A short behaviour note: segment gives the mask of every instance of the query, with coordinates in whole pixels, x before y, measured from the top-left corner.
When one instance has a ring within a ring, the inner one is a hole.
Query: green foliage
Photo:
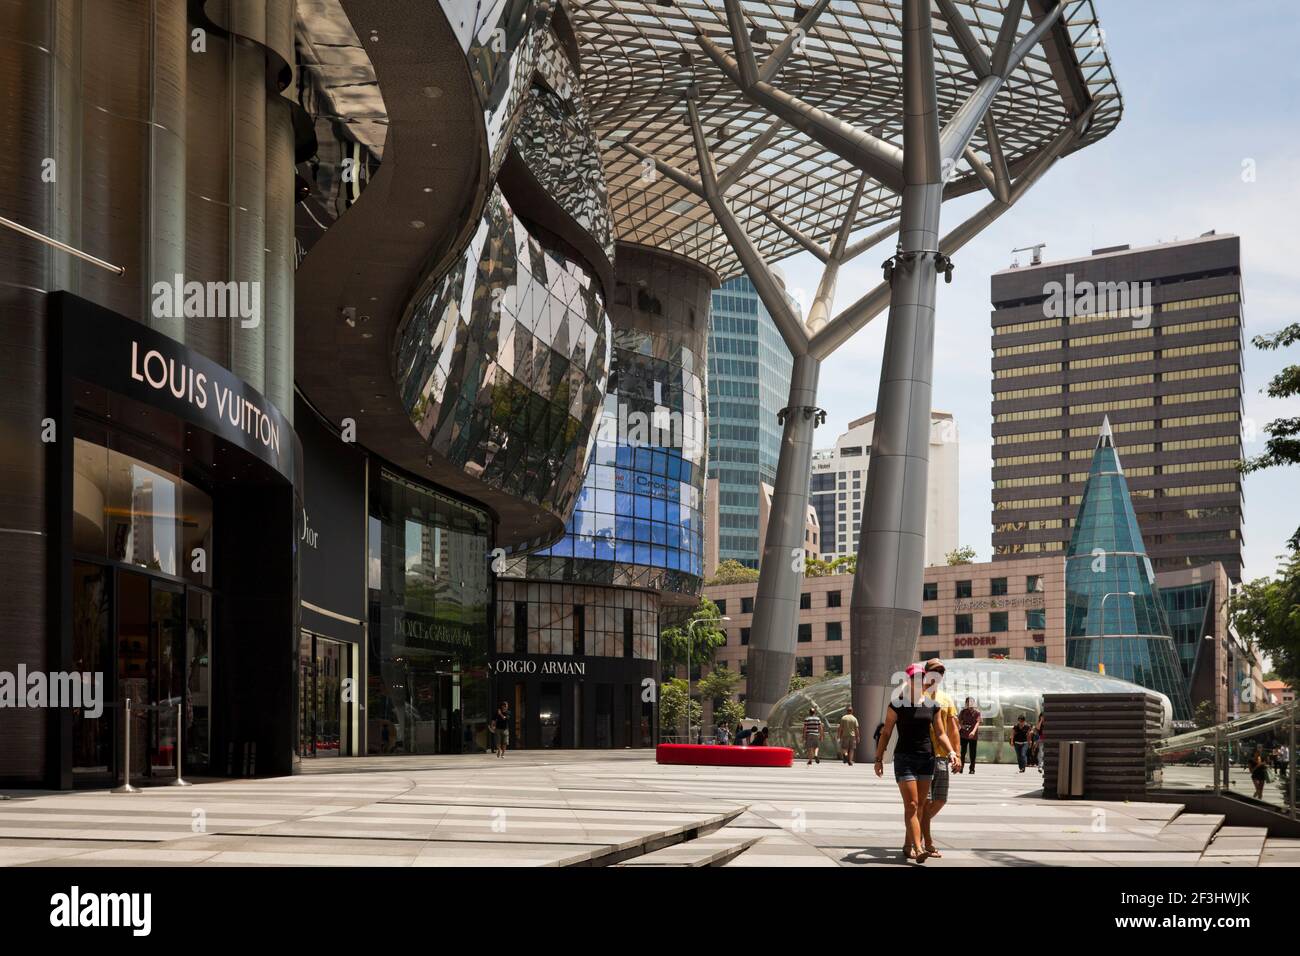
[[[670,734],[682,732],[688,703],[686,682],[678,678],[672,678],[660,685],[659,698],[660,725],[662,732]],[[697,725],[701,719],[702,707],[698,701],[689,700],[691,726]]]
[[[689,653],[691,662],[697,665],[705,665],[712,661],[717,649],[725,643],[726,635],[720,620],[721,616],[716,605],[707,598],[702,597],[694,614],[679,626],[667,628],[660,633],[661,662],[673,666],[685,664]],[[704,621],[691,628],[690,621]]]
[[[1240,636],[1257,647],[1270,658],[1277,678],[1294,685],[1300,682],[1300,551],[1293,551],[1280,567],[1278,575],[1272,578],[1261,578],[1242,585],[1230,605],[1233,623]]]
[[[788,692],[791,693],[802,690],[816,681],[811,678],[804,677],[797,674],[792,674],[789,685]]]
[[[716,702],[729,698],[735,691],[741,676],[723,665],[714,668],[700,679],[697,685],[701,699],[709,699]]]
[[[839,556],[831,561],[814,558],[805,558],[805,577],[818,577],[854,573],[856,568],[856,555]]]
[[[974,548],[970,546],[962,546],[946,554],[946,561],[948,566],[964,565],[973,563],[976,556],[976,552]]]
[[[723,701],[714,708],[714,723],[719,726],[724,726],[732,728],[738,727],[740,722],[745,716],[745,707],[743,703],[735,700],[728,699]]]
[[[714,575],[706,580],[706,585],[717,585],[747,583],[757,582],[760,571],[747,567],[734,559],[728,559],[721,562],[716,569]]]
[[[1216,723],[1216,714],[1214,702],[1207,700],[1197,703],[1193,717],[1195,724],[1197,728],[1204,728],[1212,726]]]
[[[1269,436],[1264,453],[1242,463],[1242,470],[1244,474],[1275,467],[1300,464],[1300,417],[1275,419],[1264,426],[1263,431]],[[1266,394],[1274,398],[1288,398],[1300,395],[1300,364],[1286,366],[1270,380]],[[1274,334],[1257,336],[1252,341],[1257,348],[1270,351],[1300,343],[1300,323],[1293,323]],[[1289,541],[1289,546],[1294,550],[1300,550],[1300,528],[1298,528]]]

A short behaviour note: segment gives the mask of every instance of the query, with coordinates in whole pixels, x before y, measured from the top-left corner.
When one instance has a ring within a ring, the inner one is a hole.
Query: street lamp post
[[[714,620],[710,618],[693,618],[689,623],[687,628],[688,642],[688,650],[686,662],[687,680],[687,695],[685,709],[686,737],[686,743],[690,744],[690,704],[691,672],[693,649],[693,634],[695,626]],[[728,615],[715,619],[721,622],[727,622],[731,620]]]
[[[1131,590],[1126,592],[1109,592],[1104,595],[1101,602],[1101,620],[1099,652],[1099,674],[1105,674],[1104,655],[1104,642],[1106,630],[1106,625],[1104,613],[1106,600],[1112,596],[1126,595],[1132,598],[1137,594]]]

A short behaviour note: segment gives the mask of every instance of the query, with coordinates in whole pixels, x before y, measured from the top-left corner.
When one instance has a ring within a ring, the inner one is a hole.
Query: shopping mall
[[[508,703],[515,747],[645,747],[655,741],[658,631],[696,606],[702,572],[709,295],[749,257],[777,260],[811,244],[845,261],[848,236],[898,216],[898,120],[876,130],[865,159],[824,134],[825,108],[867,103],[882,116],[902,99],[902,76],[876,76],[879,22],[827,6],[542,1],[391,4],[368,0],[56,0],[6,5],[0,15],[0,129],[7,133],[0,193],[0,575],[0,672],[104,677],[104,716],[83,707],[1,708],[0,784],[70,789],[152,777],[277,775],[326,756],[483,752],[494,710]],[[985,109],[1008,76],[1049,77],[1054,106],[994,137],[992,124],[962,124],[973,160],[940,188],[951,197],[985,188],[983,152],[1017,196],[1059,157],[1107,134],[1120,115],[1109,71],[1082,70],[1057,7],[1033,0],[1000,30],[980,28],[1002,75],[979,86]],[[989,71],[971,40],[978,16],[948,3],[933,25],[945,76]],[[748,73],[755,49],[799,97],[735,96],[733,62],[714,41],[729,36]],[[837,342],[884,308],[879,295],[826,327]],[[978,225],[959,228],[958,247],[1015,201],[1005,187]],[[634,417],[673,425],[647,440],[624,433]],[[884,11],[889,31],[916,14],[911,3]],[[942,80],[940,111],[951,117],[960,101]],[[828,37],[794,49],[821,16]],[[807,407],[784,427],[813,428]]]

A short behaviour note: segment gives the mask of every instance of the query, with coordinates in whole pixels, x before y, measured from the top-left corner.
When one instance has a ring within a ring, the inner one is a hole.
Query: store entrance
[[[352,752],[351,695],[355,692],[351,686],[352,668],[352,645],[303,631],[301,637],[299,660],[300,725],[299,754],[304,757],[351,756]]]

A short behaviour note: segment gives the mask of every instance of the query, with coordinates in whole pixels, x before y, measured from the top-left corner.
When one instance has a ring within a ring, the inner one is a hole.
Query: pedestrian
[[[493,729],[495,734],[496,754],[499,759],[504,757],[509,744],[511,715],[508,702],[503,699],[496,712],[493,722]]]
[[[717,743],[724,746],[730,744],[730,737],[728,729],[724,724],[717,727]]]
[[[934,777],[935,757],[930,731],[939,709],[926,698],[922,684],[924,677],[922,666],[914,664],[908,668],[906,684],[891,699],[876,747],[875,774],[882,778],[884,754],[896,728],[899,734],[894,754],[894,775],[903,802],[905,830],[904,858],[923,864],[929,855],[923,850],[920,811],[928,797],[931,783]],[[948,753],[954,752],[943,726],[937,730],[939,742]]]
[[[978,732],[982,722],[982,712],[976,708],[974,698],[966,697],[965,705],[958,715],[958,721],[961,740],[961,760],[969,773],[974,774],[978,745]]]
[[[733,742],[735,746],[744,746],[750,743],[756,728],[747,728],[740,724],[736,730]]]
[[[930,727],[931,744],[935,756],[934,775],[920,815],[924,851],[927,857],[942,858],[932,839],[931,824],[948,800],[950,777],[949,769],[961,773],[961,756],[956,750],[959,733],[956,705],[939,686],[945,674],[945,666],[936,658],[925,662],[923,673],[923,688],[927,698],[932,701],[938,712]],[[952,742],[954,750],[948,747],[944,741]]]
[[[768,746],[769,728],[765,726],[761,730],[756,732],[752,746]]]
[[[1045,774],[1046,754],[1045,723],[1045,714],[1040,711],[1036,724],[1035,729],[1037,748],[1037,763],[1040,773]]]
[[[1254,798],[1258,800],[1263,800],[1263,788],[1269,780],[1267,764],[1260,748],[1256,747],[1251,755],[1249,763],[1252,781],[1255,787]]]
[[[809,758],[807,762],[810,766],[815,760],[819,765],[820,761],[818,751],[823,729],[828,729],[828,725],[817,711],[816,705],[811,703],[809,712],[804,721],[804,749]]]
[[[1026,769],[1029,735],[1031,728],[1023,714],[1018,717],[1012,729],[1012,741],[1016,754],[1020,773],[1024,773]]]
[[[837,741],[842,761],[852,767],[859,734],[859,723],[850,704],[847,708],[837,727]]]

